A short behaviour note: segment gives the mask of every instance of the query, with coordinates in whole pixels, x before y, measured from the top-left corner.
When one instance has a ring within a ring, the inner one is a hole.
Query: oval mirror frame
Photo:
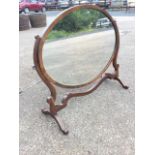
[[[50,82],[48,83],[52,83],[57,86],[65,88],[78,88],[83,87],[90,84],[94,82],[104,74],[104,73],[108,68],[113,61],[116,61],[117,56],[119,47],[119,33],[118,28],[116,23],[113,19],[112,17],[106,10],[99,7],[95,5],[78,5],[80,6],[75,6],[68,9],[59,14],[51,23],[45,30],[41,36],[41,37],[38,49],[38,64],[40,64],[40,71],[42,72],[42,76]],[[115,37],[115,43],[113,51],[113,53],[110,59],[105,67],[103,65],[103,68],[97,76],[96,74],[96,77],[85,83],[77,85],[69,85],[60,83],[54,79],[47,73],[43,63],[43,48],[45,41],[48,36],[48,35],[59,21],[63,19],[63,18],[71,13],[75,12],[76,11],[81,9],[91,9],[96,10],[104,14],[110,21],[111,22],[114,29]]]

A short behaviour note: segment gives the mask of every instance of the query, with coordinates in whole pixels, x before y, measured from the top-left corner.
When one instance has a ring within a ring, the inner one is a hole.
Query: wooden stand
[[[119,47],[119,32],[116,23],[108,12],[105,10],[93,5],[79,5],[81,6],[76,6],[72,8],[70,8],[64,12],[50,25],[44,33],[42,37],[38,36],[35,37],[36,41],[35,40],[34,53],[34,63],[37,71],[39,75],[49,89],[51,93],[51,96],[47,98],[47,102],[49,105],[49,111],[45,110],[41,111],[46,115],[48,115],[52,116],[58,125],[60,130],[64,133],[62,134],[68,134],[68,130],[66,130],[66,129],[58,116],[58,112],[66,107],[69,100],[70,99],[74,97],[78,97],[90,94],[91,93],[99,87],[106,79],[115,80],[119,82],[124,89],[128,89],[128,87],[124,85],[120,79],[119,78],[119,66],[117,63],[117,58]],[[42,61],[42,50],[45,39],[54,26],[58,23],[58,21],[68,14],[82,8],[88,8],[97,10],[101,12],[108,17],[114,27],[116,39],[115,46],[112,58],[108,63],[104,70],[94,79],[91,81],[85,84],[73,86],[61,84],[55,81],[47,74]],[[76,93],[70,92],[65,95],[62,100],[62,104],[56,104],[56,97],[57,93],[55,88],[55,84],[56,85],[63,88],[80,88],[95,83],[91,88],[85,91]],[[105,72],[110,65],[111,64],[112,64],[114,68],[114,73],[105,73]]]
[[[59,128],[63,133],[64,134],[68,134],[68,129],[67,131],[65,127],[64,126],[64,125],[58,116],[57,112],[62,109],[66,107],[69,99],[73,97],[78,97],[90,94],[91,93],[99,87],[104,81],[105,80],[107,79],[114,80],[118,81],[124,89],[128,89],[128,86],[125,86],[119,78],[118,76],[118,72],[119,64],[118,66],[117,64],[116,69],[114,74],[108,73],[104,74],[98,82],[93,87],[88,90],[84,92],[76,93],[68,93],[63,97],[62,104],[60,105],[56,105],[56,104],[52,96],[47,99],[47,103],[49,104],[49,111],[45,110],[42,110],[42,114],[43,113],[46,115],[51,115],[55,120],[59,127]]]

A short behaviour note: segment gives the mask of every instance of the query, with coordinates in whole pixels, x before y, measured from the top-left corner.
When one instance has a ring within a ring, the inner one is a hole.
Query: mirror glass
[[[78,85],[86,83],[93,79],[102,71],[109,61],[112,56],[114,48],[115,42],[115,33],[112,24],[109,20],[103,13],[93,9],[81,9],[76,11],[69,14],[59,21],[51,31],[48,35],[44,44],[43,49],[43,61],[46,71],[52,79],[62,84],[69,85]]]

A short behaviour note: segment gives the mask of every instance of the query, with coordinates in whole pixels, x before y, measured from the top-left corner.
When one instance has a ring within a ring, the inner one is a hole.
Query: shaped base
[[[129,87],[123,84],[123,82],[117,77],[115,77],[114,80],[118,81],[124,89],[128,89]]]
[[[108,79],[112,80],[116,80],[117,81],[121,84],[122,88],[126,89],[130,88],[129,87],[123,84],[123,83],[117,75],[116,73],[116,75],[114,74],[106,73]]]
[[[55,115],[54,115],[50,112],[46,110],[43,109],[41,110],[43,114],[48,115],[50,115],[56,122],[57,123],[60,130],[60,132],[61,130],[63,134],[66,135],[69,133],[69,132],[64,125],[60,118],[57,114]]]
[[[78,97],[87,95],[91,93],[99,87],[104,81],[104,80],[109,79],[118,81],[124,89],[128,89],[129,87],[123,84],[123,83],[117,76],[117,74],[113,74],[107,73],[98,81],[99,82],[86,91],[77,93],[69,93],[63,97],[62,104],[56,105],[55,102],[52,97],[47,98],[47,103],[48,103],[50,107],[50,111],[44,110],[42,110],[42,113],[46,114],[44,115],[48,115],[52,116],[58,125],[60,130],[63,134],[67,135],[69,132],[66,128],[61,120],[57,114],[57,112],[63,109],[67,106],[68,100],[73,97]]]

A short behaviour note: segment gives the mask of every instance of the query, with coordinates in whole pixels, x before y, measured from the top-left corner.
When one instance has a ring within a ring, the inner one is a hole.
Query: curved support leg
[[[115,77],[114,80],[118,81],[124,89],[128,89],[129,87],[123,84],[123,82],[117,77]]]
[[[67,129],[65,127],[63,123],[57,114],[58,108],[59,107],[57,104],[56,106],[52,97],[48,97],[50,98],[47,98],[47,103],[48,103],[50,107],[50,111],[44,110],[45,109],[41,110],[43,114],[48,115],[50,115],[56,122],[60,130],[60,132],[61,130],[63,134],[67,135],[69,133]]]
[[[50,112],[46,110],[43,109],[41,110],[43,114],[48,115],[50,115],[56,122],[61,132],[65,135],[67,135],[69,132],[64,125],[60,118],[57,114],[55,115],[54,115]]]
[[[117,64],[114,60],[113,66],[115,70],[115,73],[114,74],[108,73],[106,73],[106,74],[109,79],[112,79],[118,81],[124,89],[128,89],[129,87],[123,84],[123,83],[119,78],[119,64]]]

